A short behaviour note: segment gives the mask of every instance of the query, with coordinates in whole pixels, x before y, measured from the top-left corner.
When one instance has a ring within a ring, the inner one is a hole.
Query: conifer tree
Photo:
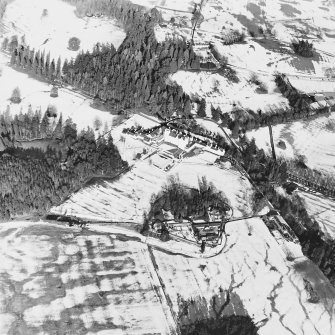
[[[55,75],[57,79],[60,79],[61,77],[61,58],[59,57],[57,61],[56,68],[56,73]]]
[[[206,102],[204,98],[200,101],[200,102],[198,106],[197,115],[200,117],[206,117]]]
[[[53,137],[56,138],[62,138],[63,132],[63,118],[61,113],[57,124],[53,132]]]
[[[44,66],[44,70],[43,74],[47,77],[49,77],[50,73],[50,52],[47,53],[49,54],[47,54]]]
[[[47,113],[48,112],[45,112],[43,117],[41,121],[40,128],[40,136],[43,138],[45,138],[49,132],[49,119]]]
[[[36,54],[35,52],[35,55],[33,65],[33,72],[36,74],[38,74],[40,61],[40,51],[38,50]]]
[[[43,75],[45,72],[45,52],[43,51],[40,57],[38,72],[39,75]]]
[[[10,100],[14,103],[20,103],[21,101],[21,93],[19,88],[17,87],[13,90]]]
[[[35,55],[35,49],[33,49],[29,52],[29,56],[28,65],[29,70],[33,70],[33,66]]]
[[[54,59],[53,59],[50,64],[49,74],[49,78],[51,79],[55,78],[56,74],[56,70],[55,63]]]

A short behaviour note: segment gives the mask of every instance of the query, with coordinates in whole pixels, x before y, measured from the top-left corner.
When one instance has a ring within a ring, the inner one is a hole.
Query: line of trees
[[[2,48],[11,52],[11,58],[10,63],[12,66],[16,66],[33,73],[42,77],[48,78],[50,80],[61,79],[62,73],[62,65],[60,56],[57,60],[50,58],[50,52],[45,55],[45,52],[35,51],[35,49],[31,50],[29,46],[19,45],[12,50],[13,44],[17,43],[11,43],[6,45],[2,44]]]
[[[310,187],[313,189],[318,189],[319,192],[324,194],[328,196],[335,196],[335,180],[333,176],[329,174],[308,168],[304,163],[299,160],[287,160],[288,166],[288,171],[294,176],[308,187]]]
[[[6,146],[12,146],[15,141],[22,140],[44,139],[48,138],[61,139],[67,131],[68,126],[75,127],[70,118],[69,118],[63,122],[63,118],[61,114],[58,118],[56,107],[50,105],[44,113],[39,109],[33,112],[31,107],[28,108],[28,112],[24,114],[21,112],[13,116],[10,114],[10,107],[9,105],[5,113],[0,114],[0,132],[2,140]]]

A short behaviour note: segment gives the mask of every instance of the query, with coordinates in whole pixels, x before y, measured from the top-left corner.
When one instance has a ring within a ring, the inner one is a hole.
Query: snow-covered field
[[[7,55],[0,53],[0,66],[2,69],[2,74],[0,77],[0,112],[5,112],[9,106],[11,116],[21,112],[26,113],[30,104],[33,111],[41,109],[42,115],[46,111],[48,106],[52,105],[56,107],[59,115],[63,113],[63,122],[67,117],[71,117],[76,124],[77,122],[78,130],[83,129],[89,126],[93,127],[94,118],[99,118],[102,122],[111,125],[115,117],[107,112],[104,112],[90,107],[91,100],[75,92],[65,89],[59,89],[59,97],[55,98],[50,97],[50,91],[52,86],[44,82],[39,81],[30,77],[26,74],[15,70],[7,66],[9,59]],[[14,104],[8,101],[15,87],[19,87],[23,101],[19,104]]]
[[[199,309],[189,308],[188,322],[214,315],[213,301],[217,311],[223,305],[229,292],[231,300],[223,314],[250,315],[260,328],[259,334],[308,334],[332,335],[334,326],[334,289],[316,267],[297,252],[295,261],[287,262],[285,255],[260,219],[229,223],[227,229],[228,237],[227,244],[221,254],[207,259],[198,259],[164,253],[148,247],[138,239],[119,235],[113,228],[94,226],[90,229],[67,228],[49,223],[13,222],[0,225],[0,334],[77,334],[81,333],[96,334],[173,334],[178,313],[178,294],[185,300],[193,298]],[[304,279],[309,281],[320,298],[320,302],[316,304],[309,303],[307,293],[304,287]]]
[[[158,268],[158,272],[163,281],[167,293],[171,300],[176,314],[178,310],[178,294],[185,300],[192,299],[202,307],[196,309],[189,307],[189,321],[210,316],[215,317],[214,306],[216,313],[225,302],[228,290],[233,304],[235,293],[239,296],[245,308],[257,324],[261,327],[258,333],[262,335],[275,334],[281,335],[292,334],[298,335],[333,334],[335,324],[334,315],[335,311],[334,300],[335,291],[316,266],[305,258],[300,253],[296,253],[296,260],[292,262],[287,261],[285,255],[260,219],[228,223],[226,230],[229,235],[226,247],[220,255],[206,260],[193,259],[175,255],[171,256],[158,251],[154,251],[155,258]],[[307,293],[304,287],[304,279],[308,280],[320,296],[320,302],[316,304],[309,303]],[[244,308],[237,304],[233,310],[240,313]],[[248,235],[250,225],[252,229],[252,236]],[[227,311],[232,312],[228,305]]]
[[[87,50],[91,51],[93,47],[97,43],[112,43],[117,49],[126,36],[125,32],[113,19],[88,17],[80,18],[75,15],[75,7],[60,0],[15,0],[8,5],[0,27],[0,31],[4,36],[11,37],[16,34],[20,39],[23,35],[25,43],[31,47],[41,51],[50,52],[52,58],[56,59],[60,56],[62,60],[74,58],[78,52]],[[79,51],[72,51],[68,49],[68,40],[72,37],[78,37],[81,42]],[[47,11],[45,16],[41,15],[45,9]]]
[[[173,167],[168,173],[150,164],[150,159],[136,162],[131,171],[127,172],[115,181],[111,182],[107,181],[85,188],[74,194],[60,206],[52,208],[51,212],[58,214],[74,215],[80,217],[100,220],[119,221],[131,221],[135,223],[142,223],[144,213],[149,211],[151,196],[159,192],[162,186],[166,183],[169,176],[179,176],[180,181],[191,187],[198,187],[198,179],[205,175],[209,183],[213,182],[214,185],[227,196],[234,210],[234,217],[240,217],[251,213],[251,203],[250,199],[253,193],[251,184],[235,170],[230,169],[224,170],[212,165],[208,165],[208,158],[206,153],[187,159]]]
[[[326,238],[335,239],[335,201],[325,197],[321,195],[312,194],[302,191],[298,192],[299,197],[301,197],[305,203],[306,209],[310,216],[316,220],[320,227],[320,228],[324,233]]]
[[[114,234],[84,233],[74,229],[69,229],[50,224],[36,223],[10,223],[0,225],[0,334],[105,334],[173,334],[174,325],[162,298],[161,288],[155,276],[146,245],[133,239],[120,239]]]
[[[302,154],[306,157],[308,166],[334,174],[335,172],[335,114],[333,113],[329,116],[322,116],[312,120],[298,121],[291,123],[273,126],[273,131],[276,153],[283,156],[292,158]],[[254,137],[256,141],[257,146],[268,152],[270,151],[270,140],[268,128],[264,127],[253,131],[247,132],[247,136],[250,138]],[[282,139],[286,145],[286,149],[279,148],[277,144]]]
[[[240,82],[233,83],[221,75],[203,71],[197,72],[179,71],[170,76],[169,80],[176,84],[181,85],[186,93],[194,97],[205,98],[207,104],[216,107],[220,107],[223,112],[230,112],[234,105],[247,109],[257,110],[259,108],[266,111],[267,109],[274,108],[281,106],[288,106],[287,100],[282,94],[277,91],[272,76],[269,81],[267,76],[258,75],[259,79],[265,83],[268,89],[268,93],[257,93],[257,86],[249,82],[251,76],[250,72],[240,70],[236,72]]]
[[[272,0],[264,2],[243,0],[239,1],[231,0],[212,0],[206,2],[202,9],[204,20],[196,31],[194,39],[197,48],[201,46],[205,50],[211,42],[219,54],[227,58],[231,67],[236,70],[240,83],[234,83],[219,75],[207,71],[195,72],[180,71],[170,76],[170,80],[182,86],[186,93],[206,99],[207,103],[220,106],[223,111],[230,111],[233,104],[256,110],[260,108],[264,110],[287,105],[287,101],[278,91],[273,80],[273,74],[277,72],[283,72],[291,76],[298,76],[303,81],[307,81],[317,89],[320,84],[320,80],[312,80],[316,77],[324,77],[327,70],[334,67],[335,61],[335,4],[331,2],[322,0],[310,1],[301,0],[292,2]],[[175,23],[169,23],[156,28],[156,35],[158,40],[171,39],[181,37],[189,40],[191,36],[191,14],[185,13],[181,7],[181,12],[165,10],[165,8],[176,9],[175,2],[166,0],[163,7],[158,7],[166,21],[170,20],[169,15],[174,14]],[[291,44],[292,40],[298,38],[310,39],[317,49],[313,58],[306,58],[298,56],[292,51]],[[245,43],[238,43],[230,45],[224,45],[220,39],[230,35],[233,30],[243,31],[247,37]],[[252,74],[257,74],[268,89],[268,93],[258,94],[255,86],[247,81]],[[268,29],[272,34],[266,33],[264,36],[258,32],[260,27],[265,33]],[[151,1],[152,5],[160,6],[158,1]],[[250,37],[250,32],[255,33],[254,37]]]

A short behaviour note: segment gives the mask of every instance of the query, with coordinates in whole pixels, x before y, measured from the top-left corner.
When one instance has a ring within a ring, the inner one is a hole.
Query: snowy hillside
[[[245,308],[257,324],[261,326],[258,334],[284,334],[307,335],[321,334],[332,334],[334,323],[333,316],[335,312],[332,296],[335,292],[333,287],[323,279],[321,272],[309,261],[296,252],[296,259],[292,264],[287,261],[284,254],[261,221],[257,219],[246,221],[241,221],[227,225],[228,243],[222,254],[207,260],[187,259],[180,256],[172,256],[156,251],[154,253],[160,275],[176,311],[178,294],[187,300],[192,298],[202,306],[200,310],[192,310],[192,304],[189,310],[189,321],[215,314],[212,306],[216,298],[215,306],[218,311],[226,299],[226,289],[231,295],[235,293],[241,298]],[[308,295],[304,287],[304,279],[309,281],[320,296],[322,303],[314,304],[307,302]],[[252,227],[252,236],[248,235],[248,226]]]
[[[169,176],[179,176],[181,182],[191,187],[198,187],[198,179],[205,175],[209,183],[213,182],[214,185],[228,197],[234,210],[234,216],[239,217],[251,214],[251,206],[250,199],[253,192],[250,183],[235,170],[222,170],[217,167],[208,165],[205,160],[206,156],[193,159],[185,160],[173,168],[167,173],[145,161],[136,162],[131,171],[127,172],[122,176],[113,182],[106,181],[93,186],[85,188],[74,194],[60,206],[52,208],[51,212],[57,214],[71,215],[98,220],[119,221],[131,221],[135,223],[142,223],[144,212],[148,213],[150,206],[150,200],[152,195],[159,192],[161,188],[167,181]]]
[[[206,102],[216,108],[219,107],[224,112],[230,112],[235,105],[248,109],[256,110],[260,108],[265,110],[282,106],[288,106],[287,99],[277,92],[274,82],[270,80],[267,84],[268,93],[258,93],[256,85],[250,82],[251,72],[238,71],[239,83],[233,83],[226,78],[218,74],[213,74],[205,71],[197,72],[179,71],[170,76],[170,80],[174,83],[181,85],[186,93],[194,97],[205,98]],[[263,77],[266,81],[269,77]],[[262,80],[263,76],[258,77]],[[211,117],[211,113],[207,116]]]
[[[77,334],[81,333],[100,334],[142,334],[146,333],[173,334],[174,325],[166,306],[162,304],[161,289],[158,281],[154,276],[153,266],[150,261],[146,245],[130,239],[119,239],[114,235],[102,235],[98,233],[90,233],[83,235],[77,229],[69,229],[49,224],[11,223],[0,227],[0,334]]]
[[[335,201],[331,199],[327,199],[327,198],[321,195],[316,195],[301,191],[299,191],[299,197],[301,197],[306,204],[306,208],[310,216],[316,220],[319,225],[321,230],[325,235],[326,238],[331,239],[335,239]]]
[[[335,174],[335,153],[334,136],[335,116],[333,113],[329,116],[322,116],[313,120],[297,121],[290,123],[273,126],[273,134],[276,147],[276,154],[292,158],[297,155],[305,155],[309,167]],[[257,146],[268,152],[270,151],[270,140],[268,128],[264,127],[247,133],[248,138],[255,138]],[[281,148],[277,145],[280,140],[285,141],[286,149]]]
[[[228,112],[236,105],[246,108],[267,110],[273,108],[287,105],[287,101],[277,90],[273,80],[274,73],[279,72],[285,73],[289,76],[302,76],[301,79],[311,81],[312,85],[317,86],[318,82],[314,82],[313,77],[322,77],[334,66],[335,58],[335,36],[334,19],[335,5],[327,2],[319,1],[308,2],[301,0],[291,4],[286,1],[270,1],[265,2],[208,0],[204,2],[201,11],[204,18],[194,35],[194,51],[200,58],[210,56],[210,49],[214,47],[215,53],[209,57],[220,58],[226,58],[230,67],[235,70],[238,81],[232,81],[212,70],[200,69],[189,71],[180,70],[169,77],[171,82],[181,85],[186,92],[194,97],[205,98],[207,103],[216,107],[220,107],[223,112]],[[175,1],[146,1],[146,6],[155,6],[161,13],[166,22],[156,28],[156,36],[159,41],[170,40],[178,38],[190,40],[192,35],[192,10],[185,10],[184,5],[176,6]],[[298,38],[310,39],[316,48],[314,57],[306,58],[298,56],[292,50],[291,41]],[[249,81],[250,77],[256,74],[266,88],[266,92],[258,92],[256,86]],[[244,42],[226,43],[236,31],[246,36]],[[194,1],[193,5],[201,1]]]
[[[0,278],[0,334],[29,334],[65,332],[77,334],[79,330],[92,334],[175,334],[177,317],[182,311],[178,305],[177,296],[185,300],[192,298],[196,304],[194,308],[190,305],[185,323],[215,314],[213,308],[220,309],[229,293],[231,300],[222,315],[248,313],[259,327],[259,335],[271,334],[275,328],[277,334],[313,334],[332,335],[334,306],[331,297],[335,292],[316,267],[297,252],[295,261],[289,262],[260,219],[232,223],[226,228],[229,235],[228,242],[222,253],[209,259],[199,259],[169,254],[150,248],[137,237],[119,235],[116,229],[104,227],[100,230],[109,234],[100,234],[98,225],[84,234],[78,229],[40,223],[10,223],[0,226]],[[321,299],[316,305],[308,301],[309,294],[304,286],[307,280]],[[252,227],[252,236],[248,235],[248,225]]]
[[[307,166],[335,176],[335,113],[309,113],[308,104],[325,96],[301,96],[285,81],[280,85],[280,72],[299,90],[306,92],[323,91],[335,96],[335,0],[78,0],[76,7],[63,0],[10,0],[0,24],[0,152],[0,252],[0,335],[190,335],[211,334],[196,323],[207,322],[213,332],[215,322],[236,316],[246,317],[257,330],[257,335],[335,335],[334,243],[320,239],[313,223],[315,219],[326,238],[335,240],[335,201],[314,193],[312,181],[302,187],[289,183],[291,176],[278,158],[263,155],[271,152],[269,127],[256,128],[273,122],[273,138],[277,156],[298,159],[302,170],[305,156]],[[21,138],[25,149],[57,141],[62,152],[16,149]],[[96,142],[89,131],[80,136],[64,122],[68,117],[77,124],[77,131],[94,127]],[[43,114],[52,106],[56,114],[43,119],[25,117],[21,114],[39,111]],[[96,47],[92,53],[78,57],[76,62],[63,63],[98,44],[110,43],[117,49]],[[81,41],[77,51],[70,50],[68,43],[73,36]],[[315,45],[306,57],[306,43],[300,40],[307,39]],[[183,332],[187,326],[199,326],[195,333]],[[50,134],[62,114],[63,124]],[[298,186],[292,197],[284,190]],[[18,45],[11,39],[17,35]]]
[[[11,115],[21,113],[27,113],[30,105],[33,111],[41,109],[42,115],[47,109],[49,105],[55,106],[58,112],[58,118],[62,113],[64,121],[69,116],[77,125],[79,130],[89,127],[93,127],[94,121],[97,117],[110,127],[115,117],[107,112],[100,111],[91,107],[92,100],[78,93],[66,88],[59,89],[59,97],[55,98],[50,97],[50,92],[52,85],[37,80],[24,73],[19,72],[6,65],[10,59],[5,55],[0,53],[0,66],[2,69],[2,74],[0,77],[0,111],[4,112],[9,109]],[[9,99],[15,87],[19,88],[21,92],[22,100],[20,104],[13,104]]]
[[[80,50],[87,51],[91,51],[93,47],[97,43],[112,43],[117,49],[126,36],[124,31],[115,21],[105,18],[98,18],[90,17],[78,18],[75,14],[75,7],[68,4],[60,0],[15,0],[8,5],[3,19],[0,25],[0,30],[4,36],[11,37],[16,35],[32,48],[42,51],[50,52],[52,58],[56,59],[60,56],[62,60],[74,58]],[[78,37],[81,42],[79,51],[72,51],[68,49],[68,40],[72,37]]]

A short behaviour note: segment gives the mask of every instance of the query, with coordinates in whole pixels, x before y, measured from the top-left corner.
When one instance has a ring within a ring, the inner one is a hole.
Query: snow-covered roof
[[[163,170],[169,165],[171,164],[171,161],[169,159],[162,156],[158,154],[151,157],[153,165]]]
[[[331,92],[335,97],[335,81],[333,80],[326,80],[328,79],[320,80],[316,80],[304,77],[290,77],[289,80],[293,87],[302,92],[307,93],[326,93],[328,96]]]

